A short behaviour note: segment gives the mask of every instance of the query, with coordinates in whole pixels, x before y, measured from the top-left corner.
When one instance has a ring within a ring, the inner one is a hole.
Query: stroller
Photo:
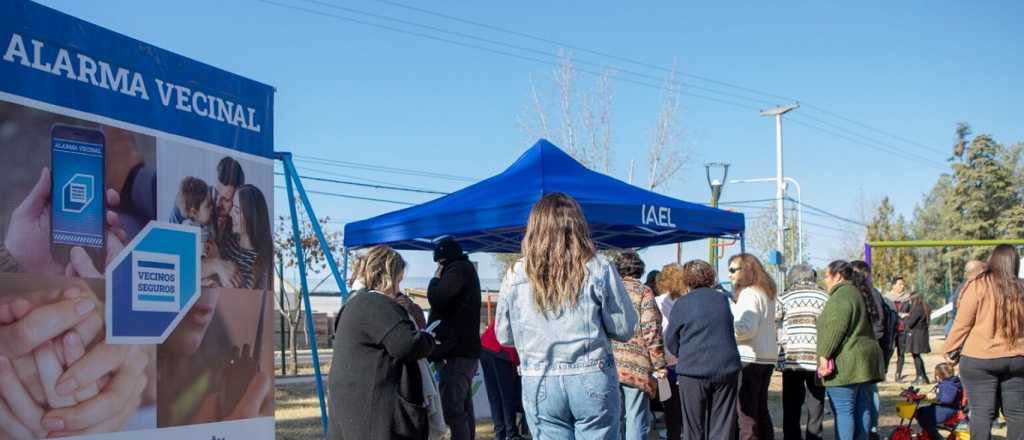
[[[887,439],[892,440],[970,440],[970,435],[967,426],[967,414],[965,410],[967,401],[966,393],[960,393],[960,409],[954,415],[939,423],[936,429],[949,433],[945,438],[933,439],[923,430],[915,433],[913,425],[917,417],[917,413],[921,403],[927,399],[926,395],[919,392],[919,388],[909,387],[900,394],[900,400],[896,404],[896,411],[901,421]]]

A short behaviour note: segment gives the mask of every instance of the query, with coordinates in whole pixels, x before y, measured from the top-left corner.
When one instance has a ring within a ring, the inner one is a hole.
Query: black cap
[[[453,260],[463,256],[463,249],[455,239],[449,236],[443,238],[435,244],[433,255],[433,261],[438,262],[444,260]]]

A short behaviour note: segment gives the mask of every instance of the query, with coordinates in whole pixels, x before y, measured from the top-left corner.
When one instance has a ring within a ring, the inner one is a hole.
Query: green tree
[[[936,183],[915,210],[912,233],[914,239],[983,239],[1016,238],[1024,236],[1024,167],[1021,162],[1024,145],[1002,146],[989,135],[980,135],[972,139],[969,125],[960,122],[957,127],[950,173],[941,175]],[[934,304],[945,302],[937,297],[940,292],[947,292],[961,282],[963,266],[968,259],[985,259],[991,249],[978,247],[923,249],[919,251],[923,287]]]
[[[944,202],[948,237],[960,239],[992,239],[1021,237],[1012,233],[1020,230],[1022,219],[1020,189],[1016,183],[1017,164],[1010,163],[1019,152],[1015,154],[993,140],[990,135],[980,135],[972,139],[965,154],[964,163],[952,163],[953,172],[951,189]],[[951,251],[955,267],[961,267],[967,259],[983,259],[991,249],[971,247]]]
[[[938,240],[950,238],[948,234],[950,220],[944,211],[945,201],[951,191],[952,179],[951,174],[942,174],[925,198],[915,208],[913,221],[910,226],[910,232],[913,239],[918,240]],[[918,251],[920,269],[923,273],[922,286],[923,291],[933,293],[929,298],[935,304],[945,303],[944,299],[938,301],[939,292],[947,292],[951,288],[955,288],[959,280],[959,269],[954,272],[948,253],[949,249],[941,248],[923,248]]]
[[[872,251],[873,267],[873,276],[876,286],[881,290],[887,290],[892,280],[897,276],[903,276],[909,281],[913,281],[916,270],[915,252],[909,249],[901,248],[879,248]],[[894,208],[889,198],[884,196],[867,227],[866,233],[868,241],[883,241],[906,240],[910,238],[906,221],[902,215],[896,216]]]
[[[1016,202],[1000,218],[997,228],[1004,237],[1012,237],[1017,238],[1024,237],[1024,160],[1024,143],[1019,143],[1006,149],[1002,156],[1002,162],[1012,170],[1013,177],[1011,186],[1016,189]]]

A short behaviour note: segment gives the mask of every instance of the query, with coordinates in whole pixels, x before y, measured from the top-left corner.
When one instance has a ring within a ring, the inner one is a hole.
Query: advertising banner
[[[96,439],[274,439],[272,293],[273,88],[152,46],[29,1],[11,0],[0,2],[0,337],[0,440],[62,437]]]

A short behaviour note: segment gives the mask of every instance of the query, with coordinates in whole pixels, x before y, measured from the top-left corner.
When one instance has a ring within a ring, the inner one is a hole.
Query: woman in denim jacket
[[[562,193],[553,193],[545,196],[532,208],[522,246],[523,258],[514,264],[503,280],[496,316],[496,334],[500,344],[515,346],[521,359],[523,403],[530,430],[534,440],[562,440],[576,438],[602,440],[618,440],[620,426],[619,383],[610,340],[627,341],[634,335],[638,324],[638,317],[615,267],[597,254],[581,209],[574,199]]]

